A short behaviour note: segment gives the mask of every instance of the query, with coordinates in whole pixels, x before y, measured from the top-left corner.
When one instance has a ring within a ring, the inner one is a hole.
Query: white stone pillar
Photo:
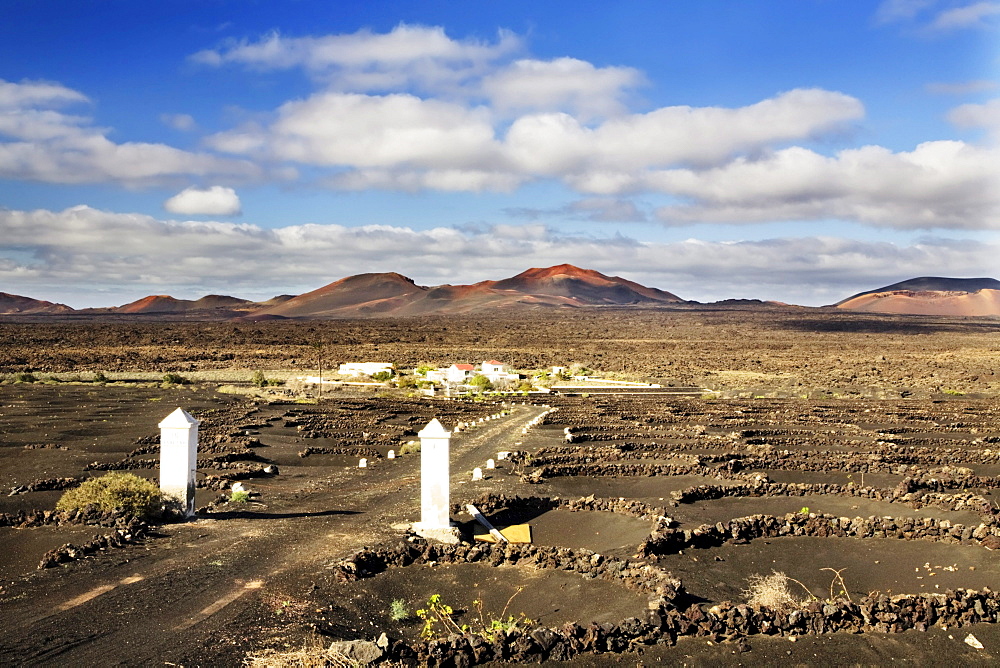
[[[429,530],[433,531],[450,529],[450,469],[449,458],[451,433],[435,418],[422,430],[418,433],[421,443],[421,519],[417,526],[418,530]]]
[[[158,424],[161,431],[160,446],[160,490],[164,495],[173,499],[181,513],[186,517],[194,517],[198,434],[198,421],[180,407]]]

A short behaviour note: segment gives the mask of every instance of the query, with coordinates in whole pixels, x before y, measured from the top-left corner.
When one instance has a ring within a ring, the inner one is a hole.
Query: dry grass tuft
[[[244,660],[244,665],[248,668],[350,668],[356,664],[338,652],[323,646],[318,641],[306,642],[302,649],[281,651],[274,649],[270,649],[248,654]]]
[[[749,604],[755,607],[766,607],[777,610],[793,607],[798,607],[802,601],[794,596],[789,588],[789,582],[795,582],[805,588],[801,583],[789,577],[783,572],[773,571],[771,575],[765,575],[754,574],[748,580],[749,587],[742,592]]]

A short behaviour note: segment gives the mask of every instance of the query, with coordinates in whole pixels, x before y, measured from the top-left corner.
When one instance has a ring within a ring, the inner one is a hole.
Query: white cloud
[[[222,158],[206,153],[192,153],[161,144],[139,142],[115,143],[107,138],[108,129],[95,127],[89,118],[64,114],[50,107],[87,100],[82,94],[55,84],[40,82],[13,83],[0,80],[0,155],[0,178],[58,183],[115,183],[129,186],[168,182],[184,175],[222,175],[237,178],[256,178],[262,175],[261,169],[247,161]]]
[[[425,91],[457,91],[461,85],[487,71],[490,65],[521,50],[523,45],[519,37],[502,30],[494,43],[450,39],[442,28],[401,24],[388,33],[381,34],[362,29],[356,33],[315,37],[286,37],[276,32],[255,41],[228,42],[219,49],[201,51],[190,57],[196,62],[212,66],[239,64],[266,70],[301,67],[338,90],[360,92],[383,92],[415,87]]]
[[[195,298],[211,292],[264,299],[279,293],[301,293],[347,275],[373,271],[398,271],[425,285],[471,282],[511,276],[529,267],[568,262],[668,290],[688,299],[762,298],[817,305],[836,301],[854,293],[918,275],[994,276],[1000,244],[949,240],[926,240],[908,246],[819,237],[724,242],[690,241],[667,243],[643,242],[618,236],[602,238],[555,234],[541,226],[486,226],[421,230],[394,226],[295,225],[271,230],[248,224],[161,221],[145,215],[112,213],[81,206],[61,211],[0,211],[0,279],[7,291],[32,296],[43,293],[76,306],[121,304],[151,293],[169,293],[182,298]]]
[[[992,17],[1000,16],[1000,3],[994,2],[977,2],[970,4],[945,10],[939,13],[927,27],[932,31],[950,31],[969,28],[981,28],[990,25]]]
[[[740,159],[712,170],[668,170],[648,176],[649,187],[688,198],[691,203],[661,208],[657,216],[668,223],[794,221],[836,219],[849,220],[876,226],[909,229],[949,228],[954,229],[1000,229],[1000,150],[952,141],[925,142],[911,152],[894,153],[877,145],[842,151],[832,158],[798,147],[781,150],[761,160]]]
[[[841,128],[864,113],[860,101],[841,93],[814,89],[794,90],[740,109],[668,107],[644,114],[620,116],[589,127],[567,113],[540,113],[517,118],[502,139],[498,137],[488,109],[402,94],[380,96],[327,92],[282,105],[269,125],[251,124],[212,136],[208,144],[218,150],[274,160],[346,169],[327,181],[335,187],[354,189],[376,187],[507,190],[531,179],[561,178],[585,192],[607,194],[606,186],[594,184],[593,174],[625,172],[624,183],[639,184],[644,169],[681,164],[713,165],[739,153],[758,151],[776,143],[815,136]]]
[[[209,215],[232,216],[241,214],[241,204],[238,196],[232,188],[217,186],[206,188],[189,187],[165,201],[163,205],[164,209],[171,213],[186,215]]]
[[[516,61],[512,65],[484,78],[482,88],[496,109],[504,112],[534,110],[561,110],[577,114],[584,119],[618,114],[624,111],[623,97],[626,91],[643,83],[644,79],[636,69],[625,67],[611,67],[597,68],[590,63],[569,57],[547,61],[526,59]]]
[[[948,115],[948,120],[959,127],[968,128],[981,128],[987,130],[991,135],[995,143],[1000,144],[1000,97],[981,104],[965,104],[951,110]]]
[[[260,153],[272,159],[314,165],[359,167],[407,167],[448,169],[485,168],[496,162],[497,150],[492,126],[485,111],[437,100],[425,100],[412,95],[397,94],[381,96],[327,92],[284,104],[277,112],[277,119],[267,128],[252,125],[216,135],[209,140],[210,145],[220,150],[237,153]]]
[[[41,106],[46,107],[61,106],[67,104],[89,102],[88,98],[81,93],[63,86],[57,83],[25,80],[19,83],[0,80],[0,110],[16,110],[27,107]]]
[[[848,122],[860,118],[864,112],[862,104],[856,99],[845,94],[817,89],[796,89],[746,107],[736,108],[674,106],[609,120],[592,129],[567,114],[539,114],[522,117],[512,124],[505,141],[506,151],[515,164],[534,174],[550,176],[568,176],[596,172],[635,171],[681,163],[692,163],[703,166],[718,163],[738,153],[762,149],[776,143],[812,137],[841,128]]]

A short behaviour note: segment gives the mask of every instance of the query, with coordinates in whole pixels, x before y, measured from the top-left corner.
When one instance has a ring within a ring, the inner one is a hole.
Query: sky
[[[154,293],[192,300],[209,293],[256,299],[304,292],[357,273],[396,271],[424,286],[506,278],[528,268],[567,263],[644,283],[699,302],[749,297],[817,306],[911,277],[1000,277],[1000,0],[666,0],[521,2],[253,0],[4,0],[0,21],[0,291],[82,307],[120,305]]]

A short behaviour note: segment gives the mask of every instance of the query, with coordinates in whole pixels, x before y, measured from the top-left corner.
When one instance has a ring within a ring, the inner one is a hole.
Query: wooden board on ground
[[[506,539],[511,543],[517,543],[530,544],[532,541],[531,532],[531,528],[529,524],[517,524],[499,530]],[[496,537],[491,534],[479,534],[474,536],[475,540],[481,542],[495,543],[498,542]]]

